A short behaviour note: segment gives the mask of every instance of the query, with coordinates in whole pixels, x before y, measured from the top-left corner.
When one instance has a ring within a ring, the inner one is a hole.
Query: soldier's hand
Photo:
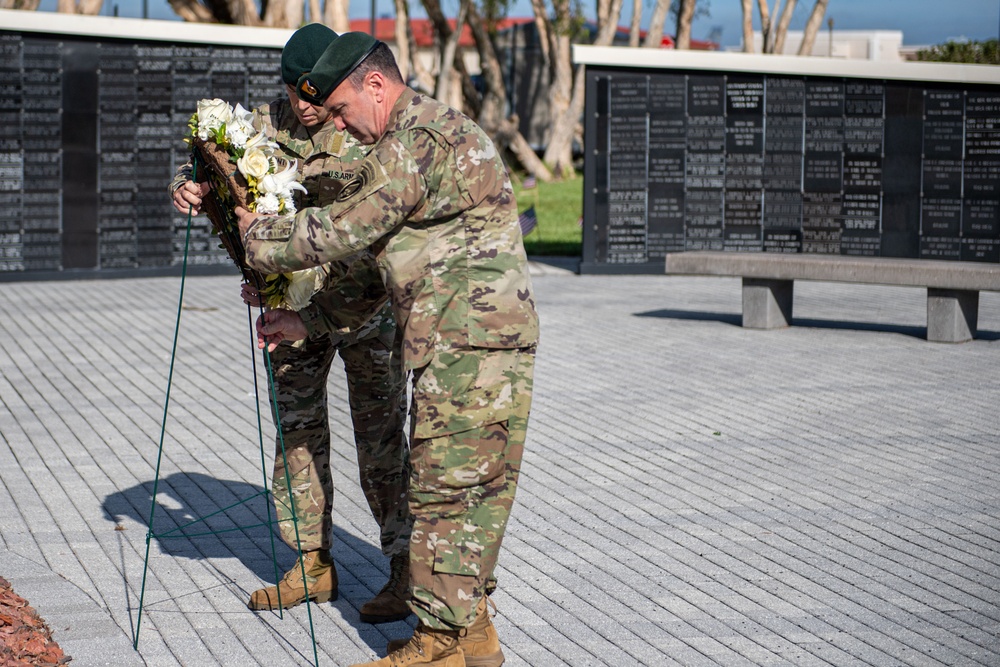
[[[241,289],[241,297],[245,303],[253,307],[262,307],[266,304],[264,298],[257,289],[249,283],[243,283]]]
[[[283,309],[278,309],[262,313],[258,318],[256,323],[258,346],[261,350],[267,345],[268,352],[272,352],[281,341],[295,341],[305,339],[308,333],[302,320],[297,312]]]
[[[197,183],[192,181],[188,181],[174,191],[172,200],[175,210],[186,215],[189,211],[194,215],[200,213],[200,209],[203,198],[207,195],[210,186],[206,183]]]
[[[241,238],[245,237],[250,227],[253,223],[259,217],[256,213],[252,212],[247,209],[237,205],[234,209],[234,213],[238,220],[238,227]]]

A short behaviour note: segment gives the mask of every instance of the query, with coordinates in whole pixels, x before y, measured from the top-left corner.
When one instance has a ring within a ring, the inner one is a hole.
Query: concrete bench
[[[976,337],[980,291],[1000,291],[1000,264],[985,263],[828,255],[693,251],[666,254],[666,274],[677,275],[742,277],[743,290],[743,327],[759,329],[788,327],[792,319],[793,285],[795,280],[859,283],[927,288],[927,340],[937,342],[964,342]]]

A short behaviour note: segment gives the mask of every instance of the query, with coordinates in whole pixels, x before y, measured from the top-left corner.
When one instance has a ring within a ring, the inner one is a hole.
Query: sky
[[[827,27],[826,19],[833,18],[835,30],[902,30],[905,45],[931,45],[958,38],[981,40],[999,37],[1000,29],[1000,0],[829,0],[823,30]],[[692,27],[692,37],[706,40],[716,29],[721,30],[720,42],[724,46],[737,46],[742,38],[741,0],[699,0],[699,5],[706,4],[711,15],[698,17]],[[102,14],[112,15],[116,6],[120,16],[141,17],[147,2],[149,18],[177,19],[165,0],[106,0]],[[798,0],[791,29],[801,31],[812,9],[814,0]],[[366,18],[370,16],[372,0],[351,0],[350,13],[352,18]],[[530,0],[515,0],[510,16],[531,16]],[[375,0],[376,14],[392,16],[393,0]],[[632,0],[624,0],[621,25],[626,26],[631,22]],[[648,24],[655,0],[643,0],[643,28]],[[451,16],[457,13],[458,0],[441,0],[445,11]],[[42,0],[41,10],[54,11],[56,0]],[[415,16],[422,16],[418,0],[411,0],[411,10]],[[593,8],[597,3],[593,0],[581,0],[582,6]],[[756,5],[754,1],[755,26],[759,27]],[[672,34],[673,28],[668,25],[667,32]],[[777,0],[768,0],[772,7]]]

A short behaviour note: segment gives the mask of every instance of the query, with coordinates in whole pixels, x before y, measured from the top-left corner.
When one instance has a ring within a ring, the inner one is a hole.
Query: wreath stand
[[[217,531],[211,530],[189,533],[184,530],[203,523],[212,517],[236,507],[249,503],[260,497],[265,497],[268,518],[265,523],[239,527],[244,528],[268,527],[275,581],[280,581],[275,545],[274,528],[279,522],[276,516],[272,516],[274,498],[269,485],[262,431],[256,357],[254,353],[255,340],[252,313],[252,307],[248,304],[248,316],[258,432],[264,490],[219,510],[162,533],[153,533],[153,526],[157,497],[171,385],[180,326],[193,213],[189,207],[187,221],[178,305],[167,383],[152,497],[145,540],[146,544],[138,610],[134,633],[133,649],[138,651],[138,645],[147,575],[149,568],[150,545],[153,538],[162,539],[191,538],[219,534],[229,530]],[[294,501],[289,507],[296,538],[297,561],[300,568],[305,589],[307,613],[312,644],[313,664],[319,666],[317,646],[301,543],[299,537],[299,524]],[[291,489],[291,481],[280,420],[275,419],[275,426],[282,453],[286,488]],[[241,269],[245,280],[255,282],[259,292],[263,287],[258,273],[249,271],[244,265]],[[269,352],[265,346],[263,353],[270,387],[273,387],[273,371]],[[199,159],[197,151],[193,155],[193,177],[196,181]],[[279,586],[278,591],[278,617],[283,620],[283,611]],[[278,405],[270,391],[273,413],[278,414]],[[221,204],[210,197],[206,201],[211,202],[210,209]]]

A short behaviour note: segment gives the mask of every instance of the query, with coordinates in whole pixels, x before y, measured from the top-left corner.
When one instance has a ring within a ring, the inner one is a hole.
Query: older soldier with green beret
[[[403,337],[403,365],[412,372],[410,504],[414,519],[410,550],[412,592],[409,604],[420,620],[409,642],[390,642],[389,655],[365,666],[433,665],[437,667],[498,666],[504,659],[485,603],[515,493],[529,414],[538,323],[511,183],[494,144],[474,122],[456,110],[406,88],[388,46],[362,33],[347,33],[334,40],[312,70],[298,80],[297,95],[330,111],[335,123],[363,143],[375,144],[350,181],[330,206],[300,210],[294,217],[261,217],[237,208],[251,267],[263,271],[288,271],[321,264],[371,247],[375,252]],[[296,336],[295,313],[266,312],[257,322],[261,345]]]
[[[297,345],[279,345],[271,351],[274,394],[286,457],[278,439],[271,487],[284,541],[303,552],[303,568],[296,564],[277,585],[253,592],[247,606],[256,610],[295,606],[308,598],[320,602],[338,598],[338,578],[331,555],[333,486],[330,464],[330,436],[326,386],[334,356],[339,352],[345,368],[361,484],[371,510],[379,525],[382,551],[390,558],[390,579],[380,593],[361,607],[361,619],[375,624],[408,617],[409,541],[412,520],[408,508],[409,457],[403,427],[406,411],[406,376],[402,369],[395,321],[372,252],[364,250],[324,266],[327,274],[323,287],[298,314],[304,340]],[[288,96],[256,110],[259,129],[278,144],[282,156],[297,161],[306,191],[297,206],[330,205],[368,150],[334,124],[329,111],[298,98],[294,89],[302,73],[310,71],[337,34],[321,24],[309,24],[294,33],[282,51],[281,69]],[[192,183],[189,169],[181,169],[172,187],[175,207],[186,214],[190,205],[198,210],[207,185]],[[255,286],[243,284],[243,300],[259,306],[260,298]],[[286,485],[286,460],[292,491]],[[291,522],[293,503],[298,525]]]

